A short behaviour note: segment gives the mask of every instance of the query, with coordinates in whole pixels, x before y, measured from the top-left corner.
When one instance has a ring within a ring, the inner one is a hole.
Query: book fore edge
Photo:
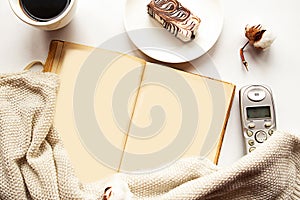
[[[232,84],[231,84],[233,87],[231,95],[229,102],[229,104],[227,108],[226,115],[225,117],[223,126],[222,131],[220,134],[220,137],[218,141],[217,151],[215,155],[214,161],[214,165],[215,164],[217,165],[219,160],[222,147],[223,141],[224,139],[227,126],[230,115],[231,110],[235,94],[236,86]]]

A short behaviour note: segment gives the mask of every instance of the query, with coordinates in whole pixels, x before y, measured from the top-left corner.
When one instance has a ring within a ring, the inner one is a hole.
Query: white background
[[[218,41],[208,53],[197,61],[199,70],[207,73],[206,75],[215,77],[236,84],[237,89],[224,141],[219,165],[229,165],[244,155],[238,104],[238,90],[243,86],[249,84],[267,84],[272,88],[276,107],[278,129],[299,134],[300,130],[300,105],[300,97],[299,93],[300,79],[299,49],[300,45],[300,0],[275,0],[271,1],[261,0],[223,0],[224,14],[224,24],[222,32]],[[66,27],[58,31],[46,32],[30,27],[19,20],[12,11],[7,0],[0,0],[0,73],[18,72],[22,70],[26,64],[33,60],[45,60],[51,39],[59,39],[92,46],[98,46],[105,41],[118,34],[125,32],[123,21],[123,11],[125,7],[125,0],[106,1],[102,0],[79,0],[77,13],[72,22]],[[256,22],[268,25],[271,31],[275,33],[277,37],[271,48],[263,52],[256,51],[248,47],[245,54],[250,66],[250,72],[245,72],[239,57],[239,50],[247,40],[243,37],[245,24]],[[213,59],[219,75],[210,74],[210,70],[205,68],[205,64],[209,59]]]

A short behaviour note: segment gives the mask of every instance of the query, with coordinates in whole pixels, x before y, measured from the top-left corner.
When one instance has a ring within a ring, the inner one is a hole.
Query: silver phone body
[[[250,85],[244,87],[240,89],[239,95],[240,109],[242,128],[243,133],[245,140],[245,145],[247,153],[251,152],[266,141],[272,135],[276,129],[276,123],[274,103],[271,89],[267,86],[263,85]]]

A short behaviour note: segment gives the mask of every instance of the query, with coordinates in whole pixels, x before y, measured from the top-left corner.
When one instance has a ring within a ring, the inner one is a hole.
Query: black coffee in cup
[[[70,3],[71,0],[20,0],[20,3],[25,13],[31,18],[37,21],[39,21],[44,22],[49,21],[57,17],[66,10],[66,9]]]

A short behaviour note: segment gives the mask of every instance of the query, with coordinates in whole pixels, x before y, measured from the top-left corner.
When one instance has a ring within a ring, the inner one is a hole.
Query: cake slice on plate
[[[199,26],[201,21],[199,17],[198,17],[176,0],[152,0],[147,6],[148,10],[148,14],[158,21],[163,27],[173,34],[178,38],[185,42],[191,41],[196,37]]]

